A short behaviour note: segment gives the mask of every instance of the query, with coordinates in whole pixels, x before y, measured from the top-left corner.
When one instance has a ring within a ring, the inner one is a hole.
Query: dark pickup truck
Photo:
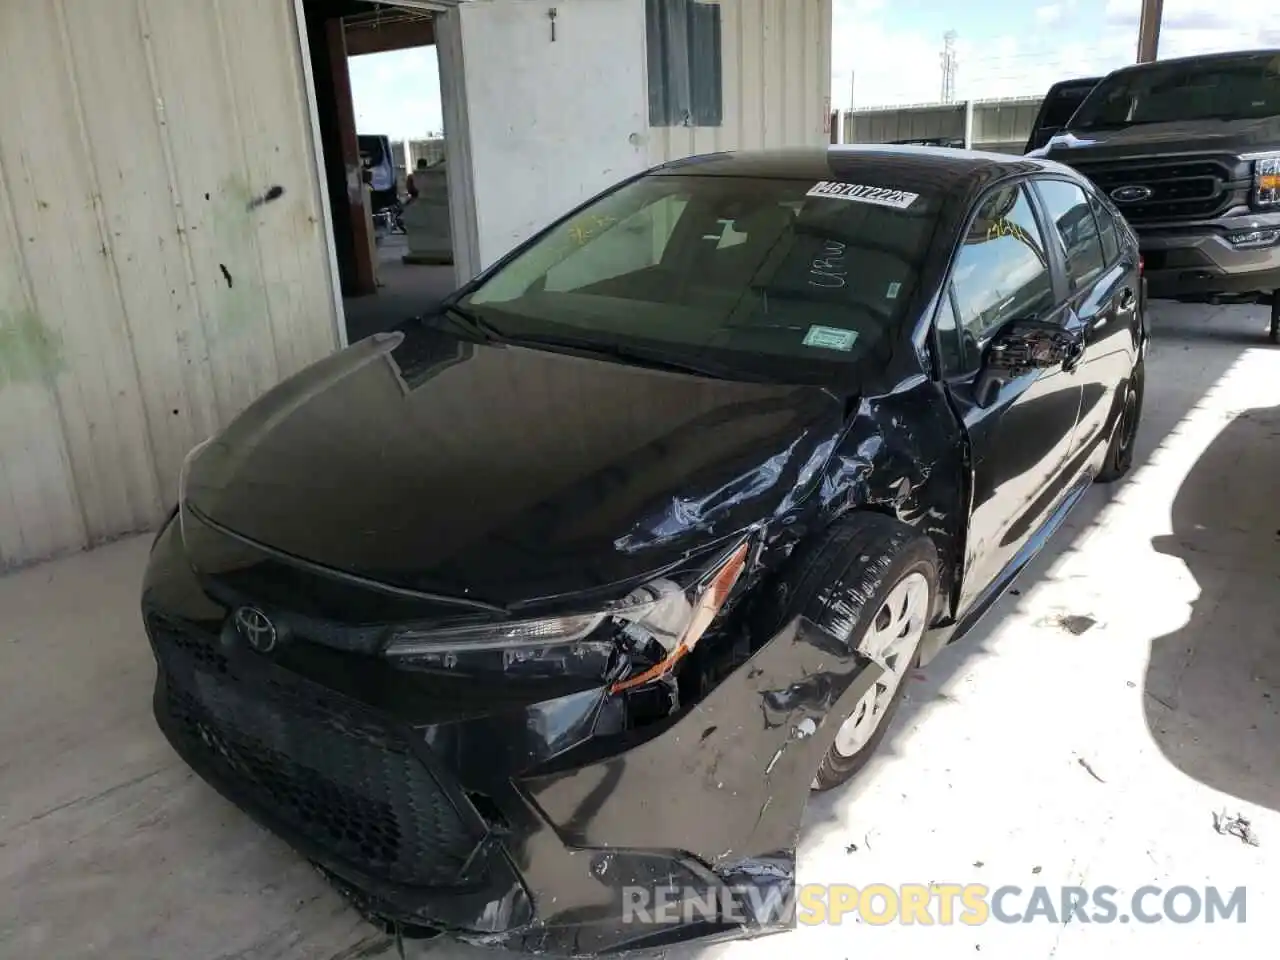
[[[1271,304],[1271,342],[1280,342],[1280,49],[1179,58],[1119,69],[1098,81],[1061,128],[1030,153],[1066,163],[1090,178],[1112,200],[1139,235],[1149,296],[1199,302],[1257,302]]]

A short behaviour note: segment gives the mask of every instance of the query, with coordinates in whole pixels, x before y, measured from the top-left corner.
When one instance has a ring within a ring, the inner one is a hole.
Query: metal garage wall
[[[695,154],[730,150],[825,144],[829,142],[832,22],[832,0],[721,0],[722,72],[724,91],[723,118],[720,127],[656,127],[649,129],[649,158],[654,164]]]
[[[174,497],[184,454],[272,384],[335,348],[337,318],[293,0],[49,0],[0,3],[0,221],[0,569],[152,526]]]

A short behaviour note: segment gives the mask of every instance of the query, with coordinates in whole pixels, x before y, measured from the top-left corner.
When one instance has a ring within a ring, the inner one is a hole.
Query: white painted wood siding
[[[724,89],[723,123],[718,127],[658,127],[649,129],[649,160],[655,164],[696,154],[733,150],[823,145],[829,142],[832,22],[832,0],[719,0],[722,11],[722,73]]]
[[[305,82],[292,0],[8,0],[0,5],[0,225],[0,570],[153,526],[175,498],[178,473],[185,453],[273,384],[337,347],[337,319]],[[275,200],[254,204],[275,187],[283,190]]]

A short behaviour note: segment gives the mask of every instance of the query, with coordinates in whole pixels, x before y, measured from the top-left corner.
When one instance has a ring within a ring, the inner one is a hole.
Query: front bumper
[[[378,659],[300,642],[263,656],[240,642],[224,607],[205,592],[185,561],[173,525],[157,541],[144,588],[144,618],[158,666],[153,708],[160,727],[179,754],[217,790],[316,864],[369,916],[408,928],[441,930],[470,941],[525,950],[590,955],[701,938],[755,935],[791,926],[796,845],[811,778],[843,718],[880,673],[825,631],[799,619],[772,638],[701,700],[661,724],[618,733],[615,701],[603,686],[537,687],[395,670]],[[669,887],[713,893],[717,910],[634,911],[638,896],[662,897]]]
[[[1258,248],[1238,247],[1227,240],[1230,235],[1250,232],[1255,220],[1240,220],[1232,218],[1194,227],[1138,229],[1150,297],[1164,299],[1210,300],[1216,298],[1245,298],[1260,294],[1269,294],[1280,288],[1280,243]],[[1275,217],[1267,217],[1265,226],[1280,228],[1280,223],[1270,223]]]

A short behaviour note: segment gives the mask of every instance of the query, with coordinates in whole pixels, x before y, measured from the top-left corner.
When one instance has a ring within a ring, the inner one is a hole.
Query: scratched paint
[[[12,384],[48,381],[64,368],[63,340],[58,333],[47,326],[34,310],[24,309],[18,311],[0,312],[0,389]]]

